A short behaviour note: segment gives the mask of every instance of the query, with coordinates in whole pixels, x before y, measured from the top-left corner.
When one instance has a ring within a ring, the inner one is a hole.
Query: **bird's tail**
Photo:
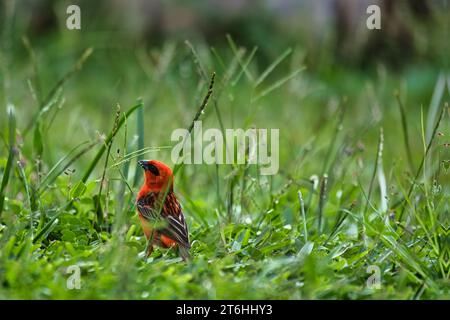
[[[190,258],[190,252],[188,247],[185,247],[180,245],[178,246],[179,248],[179,253],[182,258],[184,261],[188,261]]]

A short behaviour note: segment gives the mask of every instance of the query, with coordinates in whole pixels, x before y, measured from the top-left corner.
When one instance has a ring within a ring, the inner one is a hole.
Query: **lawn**
[[[0,299],[449,299],[449,145],[450,125],[448,76],[431,62],[421,59],[396,70],[377,63],[363,68],[350,68],[338,64],[325,46],[313,65],[302,44],[286,45],[276,42],[270,50],[243,43],[223,33],[218,46],[200,38],[185,39],[169,38],[154,46],[132,42],[111,41],[109,34],[97,33],[79,34],[66,30],[38,40],[12,31],[10,46],[4,39],[0,57],[1,64],[0,115]],[[256,164],[184,164],[176,171],[174,187],[189,226],[192,258],[183,263],[175,250],[157,248],[147,260],[144,256],[146,243],[135,208],[135,199],[144,175],[137,163],[139,159],[158,159],[173,167],[171,133],[178,128],[188,128],[197,117],[205,128],[279,129],[279,173],[263,176]],[[199,112],[215,72],[215,83],[203,112]]]

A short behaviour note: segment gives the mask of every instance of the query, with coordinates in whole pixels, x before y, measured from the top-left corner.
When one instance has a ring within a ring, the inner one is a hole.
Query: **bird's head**
[[[155,160],[141,160],[137,162],[144,170],[145,184],[148,190],[158,192],[167,190],[167,188],[173,189],[173,174],[171,169],[165,164],[159,161]]]

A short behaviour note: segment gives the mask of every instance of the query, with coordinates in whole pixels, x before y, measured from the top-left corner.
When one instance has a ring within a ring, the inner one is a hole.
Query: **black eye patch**
[[[153,175],[158,176],[160,175],[159,170],[156,168],[157,167],[151,164],[147,164],[146,167],[146,169],[150,171]]]

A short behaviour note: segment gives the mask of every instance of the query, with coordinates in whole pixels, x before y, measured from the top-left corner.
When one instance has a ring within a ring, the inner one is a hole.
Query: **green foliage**
[[[14,80],[16,112],[11,108],[0,117],[4,145],[0,146],[1,189],[0,196],[0,298],[65,299],[193,299],[371,299],[388,298],[403,299],[448,298],[448,211],[448,153],[437,134],[448,136],[449,108],[442,103],[432,128],[419,128],[425,121],[418,116],[418,105],[428,105],[435,79],[426,75],[435,71],[425,64],[397,75],[384,69],[367,75],[330,65],[322,65],[318,72],[305,69],[302,50],[280,48],[271,65],[260,67],[253,59],[259,52],[241,46],[228,36],[228,47],[210,49],[202,42],[182,44],[168,41],[159,49],[133,48],[86,50],[71,69],[75,55],[64,58],[70,38],[62,40],[55,36],[53,45],[33,48],[40,67],[33,81],[41,84],[40,92],[50,88],[44,103],[35,102],[35,110],[31,113],[32,101],[24,92],[23,82],[31,76],[29,70],[18,71]],[[158,249],[145,261],[143,254],[146,244],[134,207],[140,172],[135,162],[142,158],[154,158],[170,163],[171,131],[176,128],[187,128],[194,117],[200,117],[205,127],[226,128],[280,128],[280,172],[274,176],[262,176],[254,165],[183,165],[176,173],[175,186],[188,222],[192,244],[192,260],[184,264],[173,250]],[[377,266],[381,272],[381,289],[367,287],[368,266]],[[81,289],[68,289],[69,267],[75,265],[81,269]],[[209,105],[200,110],[212,72],[217,73]],[[416,90],[405,90],[399,114],[393,89],[414,84]],[[131,105],[137,96],[142,100],[132,107],[117,109],[116,105]],[[423,137],[425,131],[435,133],[430,141]],[[59,63],[49,64],[60,50]]]

